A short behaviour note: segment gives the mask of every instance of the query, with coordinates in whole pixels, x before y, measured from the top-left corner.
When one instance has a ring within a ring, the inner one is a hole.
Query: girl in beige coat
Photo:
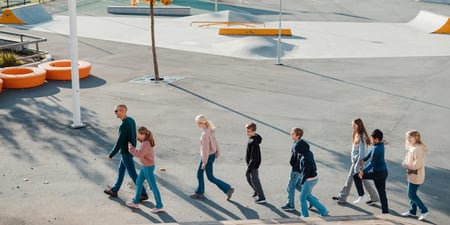
[[[417,219],[424,220],[429,213],[428,209],[425,205],[417,195],[417,191],[420,185],[424,182],[425,176],[425,167],[424,163],[425,159],[425,154],[427,150],[426,146],[422,142],[420,133],[415,130],[406,132],[406,140],[405,145],[407,153],[403,162],[402,163],[402,167],[406,170],[407,174],[408,186],[408,196],[410,200],[410,210],[402,214],[402,216],[416,216],[417,206],[421,211],[421,216]]]

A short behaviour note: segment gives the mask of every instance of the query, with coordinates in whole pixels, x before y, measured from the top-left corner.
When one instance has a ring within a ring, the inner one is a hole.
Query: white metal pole
[[[279,9],[279,26],[278,37],[277,54],[277,61],[276,65],[284,65],[281,62],[281,53],[282,49],[281,42],[281,29],[282,11],[282,0],[280,0]]]
[[[70,125],[71,128],[80,128],[86,126],[81,123],[80,108],[80,95],[79,80],[78,57],[78,47],[77,45],[78,41],[77,37],[76,8],[76,0],[68,0],[69,12],[69,18],[70,40],[70,46],[71,68],[72,87],[73,107],[73,124]]]
[[[217,0],[215,0],[215,12],[219,11],[218,10],[218,5]]]

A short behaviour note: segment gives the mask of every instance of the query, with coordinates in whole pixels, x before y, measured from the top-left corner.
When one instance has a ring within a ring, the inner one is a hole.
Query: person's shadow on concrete
[[[140,207],[139,209],[133,208],[126,206],[126,201],[122,199],[119,197],[113,197],[109,196],[109,199],[118,203],[123,206],[128,208],[133,212],[145,218],[153,223],[162,223],[160,222],[167,223],[177,223],[177,221],[165,211],[157,213],[153,216],[141,209],[144,208],[149,208],[151,209],[155,207],[153,203],[149,201],[145,201],[140,203]],[[155,216],[159,216],[160,220],[156,219]]]
[[[284,213],[285,212],[281,210],[277,207],[268,202],[264,202],[266,203],[260,204],[268,208],[272,211],[278,215],[280,216],[278,217],[285,218],[289,218],[289,216],[288,215]],[[298,211],[294,210],[289,212],[297,216],[300,216],[300,213]]]
[[[254,210],[244,206],[241,204],[235,201],[231,200],[229,200],[229,202],[236,206],[242,213],[245,217],[247,219],[258,219],[260,218],[258,212],[257,212]]]

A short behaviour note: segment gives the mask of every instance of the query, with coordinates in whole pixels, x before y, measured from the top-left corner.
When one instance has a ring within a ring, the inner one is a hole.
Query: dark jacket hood
[[[262,138],[259,134],[255,134],[255,135],[249,138],[253,139],[256,143],[261,144],[262,140]]]
[[[301,155],[305,155],[310,152],[310,148],[309,144],[302,139],[300,141],[299,139],[299,144],[303,147],[299,148],[299,152]]]

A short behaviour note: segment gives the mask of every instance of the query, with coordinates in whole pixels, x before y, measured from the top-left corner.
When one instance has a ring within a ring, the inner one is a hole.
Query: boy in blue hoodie
[[[246,176],[247,180],[254,192],[253,196],[251,196],[255,198],[255,203],[261,204],[266,202],[265,196],[262,187],[259,177],[259,173],[258,170],[261,163],[261,153],[259,144],[261,143],[262,137],[256,133],[257,125],[253,122],[249,122],[251,123],[246,124],[246,133],[249,138],[247,143],[246,158],[247,167]]]
[[[376,129],[372,132],[371,136],[373,140],[373,147],[370,151],[362,160],[360,169],[359,173],[355,173],[353,177],[358,193],[359,197],[354,203],[356,204],[367,201],[367,197],[364,192],[362,181],[364,179],[369,179],[374,180],[375,186],[378,192],[381,204],[382,211],[383,215],[389,213],[388,204],[388,200],[386,194],[386,181],[388,174],[388,172],[385,160],[385,151],[383,139],[383,134],[381,130]]]

